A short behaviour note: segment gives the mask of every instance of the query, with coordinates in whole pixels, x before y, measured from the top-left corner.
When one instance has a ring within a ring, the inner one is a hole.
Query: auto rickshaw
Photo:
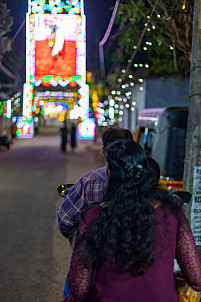
[[[188,111],[188,107],[169,107],[167,108],[154,108],[142,110],[138,116],[137,127],[134,140],[140,144],[145,149],[146,153],[158,162],[161,172],[160,183],[163,188],[169,190],[174,190],[183,191],[183,174],[184,168],[185,146],[187,127]]]

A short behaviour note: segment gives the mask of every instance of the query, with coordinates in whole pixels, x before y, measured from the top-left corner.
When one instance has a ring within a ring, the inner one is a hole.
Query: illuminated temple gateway
[[[26,83],[24,84],[23,107],[23,116],[18,123],[18,137],[28,138],[33,136],[33,122],[34,116],[41,115],[53,117],[61,122],[65,119],[67,114],[76,119],[81,120],[87,120],[89,108],[88,85],[86,85],[86,40],[85,17],[84,13],[83,0],[29,0],[26,22],[27,26],[26,33]]]

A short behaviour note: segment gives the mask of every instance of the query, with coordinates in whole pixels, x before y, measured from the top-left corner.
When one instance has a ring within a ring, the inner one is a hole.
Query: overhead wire
[[[15,75],[11,72],[1,63],[0,64],[0,70],[3,72],[9,77],[13,79],[15,79]],[[17,37],[23,27],[25,23],[26,19],[25,18],[19,27],[15,34],[11,40],[10,45],[11,46],[14,41]],[[5,53],[2,57],[1,62],[2,62],[5,55]]]
[[[113,12],[108,26],[104,36],[102,40],[99,43],[99,55],[100,65],[101,77],[103,78],[105,75],[104,57],[103,47],[107,40],[109,36],[115,19],[116,15],[116,14],[120,0],[116,0],[115,6]]]
[[[16,38],[23,27],[25,25],[26,19],[24,19],[17,31],[13,37],[11,41],[11,46],[12,44]]]

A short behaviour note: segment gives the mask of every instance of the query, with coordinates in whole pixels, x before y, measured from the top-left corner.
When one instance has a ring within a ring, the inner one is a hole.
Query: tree
[[[108,67],[108,79],[110,74],[114,73],[116,67],[116,79],[120,76],[118,64],[126,66],[131,58],[131,55],[136,51],[133,62],[145,64],[149,65],[149,71],[148,75],[155,76],[174,76],[189,77],[192,32],[193,0],[148,0],[145,2],[141,0],[136,1],[132,0],[124,0],[120,2],[116,20],[117,32],[117,45],[116,50],[113,56],[113,63],[116,58],[116,63],[111,73]],[[141,44],[137,46],[138,42],[143,31],[147,25],[146,31],[142,39]],[[156,7],[151,18],[149,17],[156,3]],[[116,36],[113,33],[112,37]]]
[[[190,101],[188,121],[187,131],[186,148],[185,160],[184,173],[184,189],[192,193],[193,194],[192,201],[187,207],[186,213],[188,218],[191,222],[192,229],[198,245],[199,245],[199,252],[201,252],[201,228],[200,221],[201,197],[200,190],[201,178],[200,174],[201,168],[201,103],[201,36],[201,9],[200,11],[201,4],[201,0],[195,0],[194,8],[193,29],[192,51],[191,62],[190,87]]]
[[[13,22],[13,18],[8,14],[10,13],[8,9],[7,10],[7,5],[3,3],[0,3],[0,16],[1,20],[0,25],[0,73],[1,71],[0,77],[0,81],[4,80],[4,78],[9,77],[9,78],[12,77],[12,73],[4,66],[3,61],[7,52],[11,51],[11,40],[8,36],[8,34],[11,30],[11,29]],[[4,83],[7,85],[8,85],[8,83]],[[2,89],[2,86],[0,86],[1,87]]]
[[[6,53],[7,52],[11,50],[11,41],[8,36],[8,34],[11,30],[11,27],[13,23],[13,19],[9,14],[9,10],[7,9],[7,5],[3,3],[0,3],[0,20],[1,18],[0,27],[0,70],[2,74],[3,71],[3,75],[7,74],[7,76],[12,76],[12,75],[3,64],[3,60]],[[7,93],[2,90],[1,84],[0,83],[1,92],[0,90],[0,95],[1,99],[5,99],[8,95]],[[2,135],[3,129],[3,116],[0,116],[0,135]],[[1,74],[1,79],[2,79],[2,75]],[[4,75],[3,78],[4,80]],[[7,84],[9,83],[4,83]]]
[[[0,25],[0,43],[1,47],[0,48],[0,64],[1,64],[5,54],[9,51],[11,50],[11,41],[9,37],[8,38],[8,34],[11,30],[11,28],[13,24],[13,19],[10,15],[10,11],[7,9],[7,5],[4,3],[0,3],[0,16],[1,20]]]
[[[9,36],[10,31],[13,24],[13,17],[9,15],[11,14],[5,3],[0,3],[0,16],[1,20],[0,27],[0,46],[1,44],[0,51],[0,86],[1,90],[9,96],[11,96],[15,93],[22,89],[22,86],[25,80],[24,77],[24,69],[23,71],[24,59],[23,54],[19,53],[18,49],[14,47],[13,50],[11,46],[25,22],[23,22],[15,35],[12,39]]]
[[[0,88],[4,91],[10,96],[11,96],[17,92],[22,91],[23,84],[25,81],[25,63],[24,65],[25,58],[25,54],[20,51],[14,44],[13,47],[11,51],[6,53],[4,57],[2,67],[3,69],[0,75]]]

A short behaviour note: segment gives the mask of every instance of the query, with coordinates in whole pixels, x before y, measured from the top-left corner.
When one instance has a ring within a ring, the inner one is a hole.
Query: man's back
[[[101,202],[103,191],[106,184],[106,178],[105,167],[93,170],[92,170],[83,175],[75,185],[70,188],[66,191],[66,195],[62,204],[57,210],[57,214],[58,226],[63,235],[68,238],[69,236],[69,231],[73,225],[73,221],[76,216],[82,212],[91,204],[95,202]]]

